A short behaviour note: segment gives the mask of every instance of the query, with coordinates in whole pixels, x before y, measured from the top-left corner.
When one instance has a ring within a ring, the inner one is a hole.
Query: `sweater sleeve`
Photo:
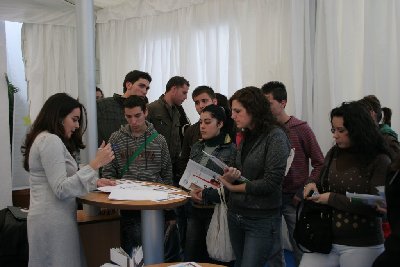
[[[329,197],[328,204],[336,209],[352,213],[357,214],[374,217],[378,214],[375,207],[358,202],[351,202],[344,194],[336,193],[331,192]],[[374,161],[371,166],[371,173],[370,186],[368,194],[377,194],[376,186],[381,186],[385,184],[385,180],[387,173],[388,167],[390,163],[390,158],[385,155],[379,155]]]
[[[46,136],[38,143],[38,149],[41,161],[43,167],[50,186],[58,199],[65,199],[80,196],[86,194],[87,192],[96,188],[97,176],[97,172],[88,165],[84,167],[71,176],[67,176],[65,152],[66,154],[66,149],[60,138],[55,135],[51,134]]]
[[[122,178],[118,176],[122,170],[122,166],[120,166],[121,160],[121,154],[119,150],[117,147],[118,140],[115,136],[115,133],[113,133],[110,138],[109,141],[113,146],[114,153],[115,157],[112,161],[105,165],[102,170],[102,177],[107,178],[112,178],[117,179]]]
[[[311,161],[312,170],[310,174],[309,178],[314,181],[317,181],[318,178],[324,163],[324,159],[323,154],[315,136],[308,124],[305,124],[303,135],[305,154]]]

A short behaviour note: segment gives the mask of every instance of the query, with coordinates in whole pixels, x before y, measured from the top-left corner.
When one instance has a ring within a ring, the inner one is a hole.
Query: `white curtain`
[[[12,182],[11,175],[11,154],[10,145],[9,122],[9,112],[8,103],[7,84],[3,73],[7,73],[7,67],[6,46],[5,25],[4,21],[0,21],[0,104],[0,136],[3,138],[0,138],[0,159],[1,157],[0,164],[1,173],[0,180],[0,209],[6,208],[7,206],[12,205],[12,195],[11,186]]]
[[[74,97],[78,97],[77,72],[77,55],[75,27],[38,24],[28,24],[24,23],[22,29],[22,48],[26,74],[26,78],[28,85],[28,98],[30,102],[30,116],[33,121],[40,110],[43,104],[48,97],[58,92],[65,92]]]
[[[329,111],[343,101],[356,100],[368,94],[375,94],[384,105],[393,109],[393,129],[400,131],[400,108],[397,102],[400,98],[399,64],[400,24],[400,2],[392,0],[317,1],[316,16],[311,6],[315,1],[283,0],[210,0],[194,1],[189,5],[154,8],[160,12],[144,16],[117,19],[112,8],[99,11],[96,42],[99,67],[99,84],[107,96],[122,92],[122,84],[125,74],[135,68],[149,72],[153,78],[149,95],[150,102],[164,92],[167,80],[173,75],[183,75],[191,82],[191,89],[199,85],[208,84],[216,90],[229,96],[238,89],[250,85],[260,86],[269,80],[281,80],[288,86],[288,112],[309,121],[325,153],[332,144],[329,121]],[[23,28],[23,47],[29,91],[28,96],[31,102],[31,118],[35,117],[45,99],[55,92],[64,91],[77,96],[75,28],[66,26],[25,24]],[[198,118],[190,98],[183,104],[193,122]],[[117,6],[126,10],[125,14],[138,14],[130,11],[129,6]],[[134,3],[161,3],[156,1],[137,1]],[[316,28],[314,41],[313,24]]]
[[[260,86],[271,80],[281,80],[287,85],[289,92],[289,111],[302,118],[303,90],[311,90],[312,77],[311,72],[309,29],[309,10],[308,1],[294,0],[290,1],[262,0],[247,1],[237,0],[207,0],[201,3],[158,15],[119,20],[112,20],[97,24],[97,49],[100,71],[100,83],[106,95],[111,96],[113,92],[122,93],[122,84],[125,74],[134,69],[144,70],[152,75],[153,80],[149,94],[150,101],[157,99],[165,90],[165,85],[169,78],[175,75],[185,76],[190,82],[192,90],[199,85],[207,84],[217,91],[229,96],[242,87],[250,85]],[[183,105],[192,120],[197,120],[197,115],[190,97]]]
[[[393,127],[398,132],[400,128],[400,107],[398,103],[400,98],[400,2],[395,0],[376,1],[372,0],[361,0],[355,1],[337,0],[333,1],[317,1],[315,57],[314,82],[314,113],[312,121],[314,126],[314,130],[324,151],[328,150],[332,143],[330,131],[329,113],[332,108],[337,106],[344,101],[357,100],[368,94],[374,94],[380,99],[382,106],[392,107],[393,115]]]

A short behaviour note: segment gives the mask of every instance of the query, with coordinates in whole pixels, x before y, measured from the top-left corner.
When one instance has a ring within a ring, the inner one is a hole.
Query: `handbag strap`
[[[145,140],[145,141],[131,156],[126,163],[121,173],[121,179],[127,170],[128,170],[129,166],[136,157],[142,152],[146,145],[152,142],[159,134],[158,132],[154,132],[149,138]]]
[[[222,203],[226,205],[226,201],[225,196],[224,188],[222,185],[221,187],[217,189],[221,202]]]
[[[329,158],[328,163],[326,168],[324,168],[323,172],[320,177],[321,187],[322,185],[322,190],[325,191],[324,185],[328,180],[327,178],[329,173],[329,169],[332,161],[336,153],[336,146],[334,146],[331,154]],[[303,198],[301,202],[299,202],[296,208],[296,224],[298,224],[299,218],[300,209],[303,205],[304,208],[304,204],[307,200]],[[304,253],[312,253],[312,251],[307,251],[305,250],[296,242],[297,245],[300,250]]]
[[[334,146],[332,150],[332,152],[329,158],[327,167],[325,168],[324,169],[320,179],[320,182],[322,189],[323,192],[328,190],[327,189],[329,180],[327,179],[329,174],[329,170],[331,165],[331,163],[333,159],[336,154],[337,148],[336,150],[336,146]]]

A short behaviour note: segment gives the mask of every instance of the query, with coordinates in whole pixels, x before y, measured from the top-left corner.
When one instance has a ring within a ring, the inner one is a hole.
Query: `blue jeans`
[[[212,261],[209,257],[207,252],[206,239],[207,233],[214,209],[204,208],[200,208],[192,207],[192,209],[187,224],[186,240],[184,249],[185,253],[185,261],[193,261],[200,262],[209,263]]]
[[[233,250],[236,257],[235,267],[260,267],[264,266],[273,251],[274,244],[279,241],[279,236],[281,232],[281,216],[279,210],[275,210],[269,217],[254,217],[244,216],[228,211],[228,222],[231,241]]]
[[[286,223],[287,229],[288,231],[289,241],[293,249],[293,253],[296,265],[299,266],[303,254],[298,247],[296,242],[293,237],[293,234],[296,222],[296,207],[294,206],[292,201],[294,194],[282,194],[282,214]],[[283,235],[281,235],[280,240],[280,245],[278,249],[278,252],[273,255],[268,261],[268,267],[282,267],[286,266],[285,261],[283,247]]]

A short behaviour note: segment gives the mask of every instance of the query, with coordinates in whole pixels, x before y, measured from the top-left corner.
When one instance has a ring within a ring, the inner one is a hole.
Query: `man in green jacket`
[[[178,76],[174,76],[167,82],[165,94],[161,95],[159,99],[149,104],[148,109],[148,115],[147,120],[152,123],[157,131],[164,136],[167,142],[173,168],[173,175],[174,185],[178,185],[179,181],[176,176],[176,167],[178,158],[181,151],[180,128],[180,115],[177,107],[182,105],[182,104],[186,99],[190,84],[184,77]]]

